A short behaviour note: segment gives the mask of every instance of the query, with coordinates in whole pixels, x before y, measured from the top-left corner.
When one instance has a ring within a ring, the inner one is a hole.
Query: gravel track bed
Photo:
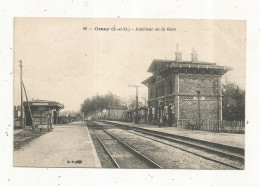
[[[173,139],[179,141],[186,143],[188,143],[199,146],[206,148],[213,149],[217,151],[218,151],[229,154],[240,157],[244,157],[244,153],[240,153],[234,152],[230,150],[224,149],[220,147],[216,147],[216,146],[214,147],[210,145],[207,145],[207,143],[204,143],[202,144],[195,141],[195,143],[193,140],[189,140],[184,138],[184,139],[181,137],[173,137],[170,135],[162,135],[158,134],[158,135]],[[148,132],[142,131],[144,132],[137,130],[134,131],[139,132],[142,134],[148,135],[149,137],[149,133],[150,133],[152,132]]]
[[[101,164],[102,168],[116,168],[110,158],[107,154],[102,146],[99,141],[96,135],[92,129],[90,128],[89,127],[89,131],[94,145],[98,156]]]
[[[119,128],[111,125],[108,125],[104,124],[106,125],[98,123],[95,122],[95,124],[91,123],[92,124],[88,123],[87,126],[93,130],[97,130],[106,129],[104,130],[109,129],[117,129]]]
[[[110,136],[101,130],[95,130],[96,133],[103,142],[109,151],[110,153],[122,169],[123,168],[133,168],[137,169],[150,168],[150,166],[145,162],[139,158],[133,153],[123,146],[116,140],[115,140]]]
[[[177,143],[173,142],[149,135],[141,133],[134,131],[128,131],[135,134],[147,137],[152,139],[158,141],[169,144],[175,147],[189,151],[197,154],[200,155],[207,157],[211,159],[231,165],[242,169],[244,168],[244,163],[242,163],[237,160],[232,160],[229,158],[214,154],[215,153],[209,153],[204,150],[201,150],[184,145]]]
[[[186,169],[232,169],[232,168],[210,161],[192,154],[170,146],[142,137],[133,134],[124,130],[118,129],[111,129],[107,131],[109,132],[128,144],[138,151],[145,155],[157,163],[163,168]]]

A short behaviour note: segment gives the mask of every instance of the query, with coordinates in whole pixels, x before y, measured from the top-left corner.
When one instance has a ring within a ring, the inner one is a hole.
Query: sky
[[[218,65],[228,66],[234,69],[226,74],[229,80],[238,84],[241,88],[245,89],[245,67],[246,53],[245,46],[246,42],[245,21],[223,20],[200,20],[178,19],[121,19],[60,18],[15,18],[14,35],[14,105],[19,105],[20,101],[20,79],[19,60],[23,60],[23,80],[28,96],[28,100],[37,99],[57,101],[65,105],[65,110],[70,110],[79,111],[82,104],[86,98],[91,97],[97,94],[105,94],[109,91],[123,98],[135,97],[135,89],[128,85],[133,84],[139,85],[139,97],[147,97],[147,87],[140,83],[151,75],[147,71],[153,59],[175,59],[176,45],[182,53],[183,60],[190,60],[193,47],[197,51],[198,55],[199,61],[212,62]],[[145,27],[152,28],[159,28],[161,31],[135,31],[136,27],[141,28]],[[117,28],[130,28],[130,31],[110,31],[113,26]],[[96,31],[95,27],[102,28],[109,28],[109,31]],[[177,31],[167,31],[167,28],[175,28]],[[161,30],[162,26],[166,31]],[[87,30],[82,29],[87,26]]]

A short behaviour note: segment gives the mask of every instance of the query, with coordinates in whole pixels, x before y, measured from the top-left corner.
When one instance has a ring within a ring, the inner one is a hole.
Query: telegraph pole
[[[146,108],[147,106],[147,112],[146,109],[144,113],[145,117],[145,123],[147,123],[148,119],[148,115],[147,114],[149,110],[146,97],[142,97],[143,100],[144,98],[145,106]]]
[[[22,60],[19,60],[20,66],[19,64],[20,68],[20,82],[21,96],[21,114],[20,119],[21,117],[20,121],[23,128],[24,128],[23,115],[23,88],[22,73],[22,69],[23,65],[22,64]]]
[[[33,122],[33,118],[31,109],[27,95],[25,87],[23,83],[22,83],[24,90],[27,102],[29,110],[30,115],[32,122],[32,128],[34,132],[35,130],[35,126]]]
[[[135,87],[136,89],[136,112],[135,119],[135,123],[137,123],[138,111],[138,87],[139,87],[141,86],[133,85],[128,85],[131,87]]]

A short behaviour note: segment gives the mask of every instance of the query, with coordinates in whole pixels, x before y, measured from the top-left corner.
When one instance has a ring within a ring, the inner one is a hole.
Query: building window
[[[162,84],[158,84],[156,87],[156,97],[164,96],[165,94],[165,86],[163,82]]]
[[[161,83],[162,93],[161,91],[163,97],[165,94],[165,87],[164,82],[162,85]]]
[[[153,87],[150,87],[149,90],[149,99],[152,99],[153,97],[153,89],[154,91]]]
[[[157,84],[156,89],[156,90],[155,94],[156,92],[155,97],[157,97],[159,96],[159,86]]]
[[[166,90],[167,88],[167,94],[171,94],[173,91],[172,84],[172,80],[168,80],[167,83],[166,88],[167,86]]]
[[[156,82],[160,82],[162,80],[161,76],[157,76],[156,78]]]

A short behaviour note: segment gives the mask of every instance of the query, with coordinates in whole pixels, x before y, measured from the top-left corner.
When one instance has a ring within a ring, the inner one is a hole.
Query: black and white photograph
[[[246,20],[197,19],[121,18],[56,18],[14,17],[14,58],[13,67],[14,71],[13,116],[13,167],[56,168],[110,168],[133,169],[182,169],[205,170],[244,170],[246,166],[245,161],[245,139],[247,123],[245,119],[246,73]]]

